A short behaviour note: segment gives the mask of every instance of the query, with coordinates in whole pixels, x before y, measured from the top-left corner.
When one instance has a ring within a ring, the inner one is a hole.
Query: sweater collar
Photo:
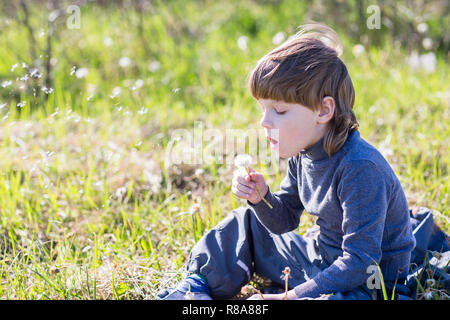
[[[324,142],[325,136],[324,136],[317,142],[312,146],[310,148],[301,150],[300,154],[305,156],[313,161],[320,160],[327,158],[329,158],[328,154],[324,148]],[[359,132],[358,131],[354,131],[348,134],[347,140],[345,144],[354,136],[358,136]]]
[[[313,145],[307,149],[302,149],[300,152],[301,155],[303,155],[312,160],[320,160],[324,158],[328,157],[328,155],[325,150],[323,146],[324,141],[325,137],[322,137],[320,140]]]

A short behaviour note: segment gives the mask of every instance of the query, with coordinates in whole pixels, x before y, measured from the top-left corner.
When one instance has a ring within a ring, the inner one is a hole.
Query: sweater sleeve
[[[313,278],[294,288],[296,294],[299,298],[304,297],[316,298],[323,294],[348,291],[365,283],[369,275],[367,268],[381,261],[381,246],[388,203],[388,185],[385,178],[372,162],[365,160],[356,160],[344,168],[343,173],[337,188],[337,193],[343,212],[342,228],[343,232],[342,250],[344,255],[338,257],[330,266],[319,273]]]
[[[267,229],[276,234],[280,234],[294,230],[299,224],[300,217],[304,209],[304,207],[299,197],[297,176],[298,164],[298,157],[291,157],[288,162],[288,166],[286,175],[280,185],[280,190],[274,193],[271,192],[270,187],[264,198],[274,207],[271,210],[264,201],[261,201],[255,205],[248,201],[246,202],[249,206],[253,207],[259,220]]]

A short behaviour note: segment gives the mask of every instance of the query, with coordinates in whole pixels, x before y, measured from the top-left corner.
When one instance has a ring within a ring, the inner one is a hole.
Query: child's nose
[[[272,122],[268,116],[267,112],[262,118],[260,122],[260,125],[265,128],[271,128],[273,126]]]

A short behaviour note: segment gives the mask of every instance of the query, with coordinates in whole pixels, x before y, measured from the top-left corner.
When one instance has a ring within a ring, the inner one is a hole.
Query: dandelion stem
[[[288,279],[290,276],[290,269],[289,267],[285,267],[285,269],[281,272],[284,274],[285,286],[285,295],[284,300],[287,300],[288,290]]]
[[[265,200],[260,191],[258,187],[255,185],[256,190],[262,201],[263,200],[271,210],[272,209],[273,209],[272,205],[266,200]],[[246,170],[249,176],[250,176],[250,173],[247,167],[245,167]]]

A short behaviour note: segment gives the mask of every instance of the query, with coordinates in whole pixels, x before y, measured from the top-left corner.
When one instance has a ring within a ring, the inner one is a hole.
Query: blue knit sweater
[[[409,210],[403,189],[393,170],[378,150],[361,138],[358,131],[353,131],[349,135],[343,147],[330,158],[323,148],[323,138],[310,148],[289,159],[287,174],[281,183],[279,191],[273,193],[269,190],[264,198],[272,204],[272,210],[262,201],[255,205],[248,202],[254,209],[259,220],[273,233],[280,234],[297,229],[303,210],[316,217],[320,232],[318,241],[321,256],[327,267],[314,277],[299,285],[294,290],[298,297],[318,297],[322,294],[337,292],[344,292],[365,284],[369,275],[367,269],[375,261],[379,264],[385,280],[394,280],[407,274],[411,253],[415,245],[415,241],[409,219]]]

